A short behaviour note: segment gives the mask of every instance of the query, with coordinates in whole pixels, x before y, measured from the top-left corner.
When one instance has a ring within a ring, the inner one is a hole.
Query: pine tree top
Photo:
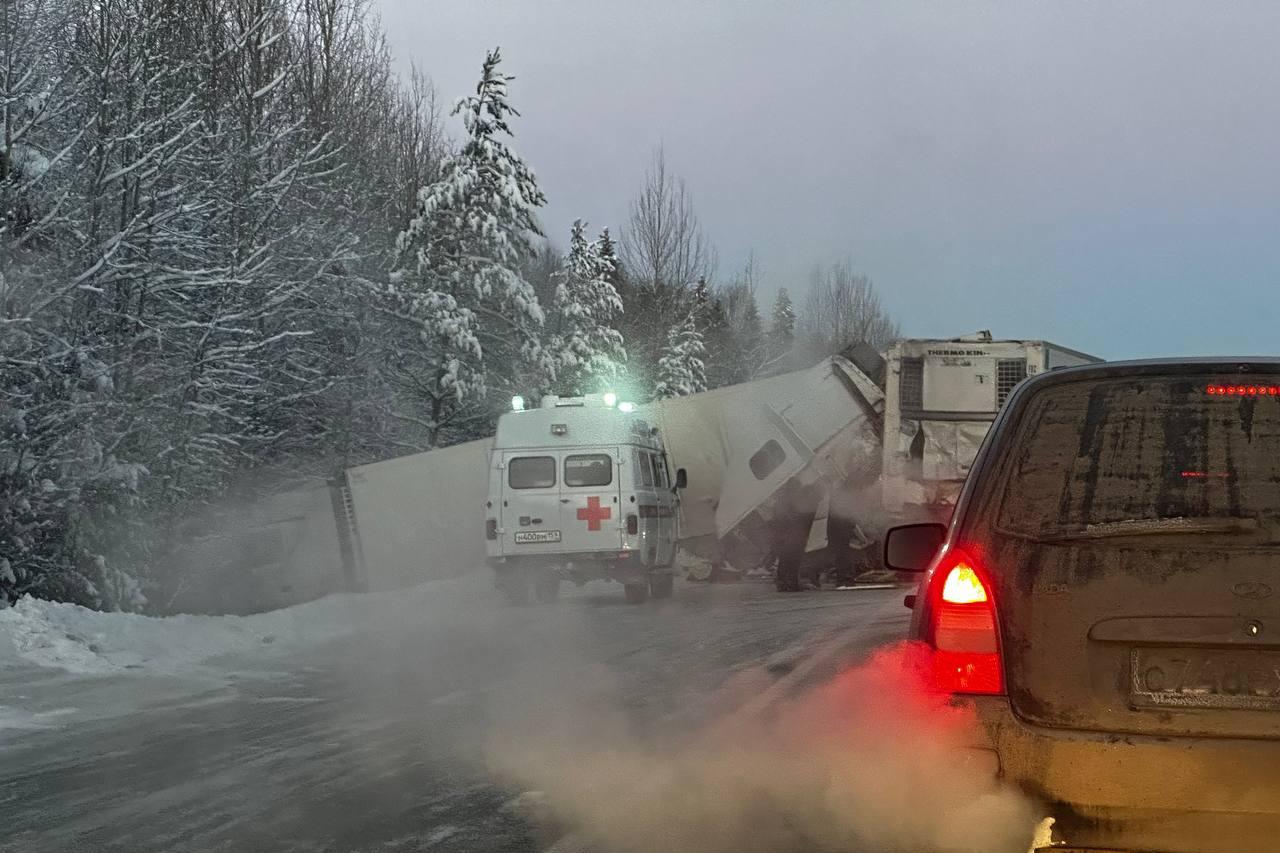
[[[473,141],[491,137],[498,131],[513,136],[507,120],[507,115],[520,116],[519,112],[507,101],[507,84],[516,77],[498,71],[501,60],[500,48],[495,48],[487,53],[482,69],[481,79],[477,84],[475,94],[461,97],[456,101],[451,114],[456,115],[461,112],[464,128]]]

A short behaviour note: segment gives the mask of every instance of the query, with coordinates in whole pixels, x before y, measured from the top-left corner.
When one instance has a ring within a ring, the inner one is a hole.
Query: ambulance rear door
[[[618,447],[593,446],[562,451],[560,462],[560,480],[561,526],[563,534],[563,550],[570,553],[579,552],[616,551],[622,545],[623,513],[620,504],[621,482]]]
[[[563,550],[562,508],[560,490],[560,451],[552,449],[504,450],[501,463],[502,489],[500,516],[502,551],[507,557],[516,557],[558,553]]]

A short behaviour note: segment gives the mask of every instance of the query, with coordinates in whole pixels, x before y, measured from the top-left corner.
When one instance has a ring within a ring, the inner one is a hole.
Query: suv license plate
[[[1130,700],[1135,707],[1175,707],[1213,709],[1280,710],[1280,652],[1251,649],[1161,649],[1138,648],[1131,651],[1131,679]]]
[[[523,531],[514,533],[514,540],[516,544],[557,543],[561,541],[561,532],[558,530],[548,530],[544,531]]]

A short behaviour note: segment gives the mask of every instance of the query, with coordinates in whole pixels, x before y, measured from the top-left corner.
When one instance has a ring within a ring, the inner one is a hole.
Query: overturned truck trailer
[[[805,371],[651,404],[651,416],[666,437],[674,464],[690,471],[682,508],[682,544],[720,569],[742,572],[769,567],[778,560],[782,588],[794,585],[803,566],[840,565],[854,555],[849,547],[867,544],[866,523],[877,518],[883,392],[867,374],[847,358],[832,357]]]

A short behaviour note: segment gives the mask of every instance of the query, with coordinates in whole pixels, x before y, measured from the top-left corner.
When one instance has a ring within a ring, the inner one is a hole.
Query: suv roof
[[[1053,369],[1032,377],[1025,383],[1039,385],[1060,380],[1098,378],[1119,374],[1136,375],[1162,375],[1203,372],[1206,367],[1218,367],[1236,372],[1250,372],[1250,368],[1257,366],[1280,369],[1280,357],[1191,357],[1111,361]]]

